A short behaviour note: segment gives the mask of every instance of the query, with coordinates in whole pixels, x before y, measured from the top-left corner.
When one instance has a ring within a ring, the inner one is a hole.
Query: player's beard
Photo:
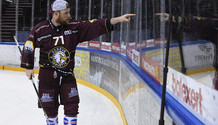
[[[61,25],[65,25],[69,24],[69,20],[71,19],[66,19],[64,20],[60,15],[57,20],[57,23],[60,23]]]

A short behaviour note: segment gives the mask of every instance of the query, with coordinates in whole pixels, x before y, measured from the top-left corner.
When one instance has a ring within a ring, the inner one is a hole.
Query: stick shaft
[[[16,37],[15,35],[14,38],[14,39],[20,52],[21,54],[22,52],[20,46]]]

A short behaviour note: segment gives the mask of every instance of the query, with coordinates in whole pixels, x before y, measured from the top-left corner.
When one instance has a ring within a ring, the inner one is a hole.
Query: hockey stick
[[[16,36],[14,36],[14,39],[18,48],[20,52],[21,55],[22,53],[22,52],[18,42]]]
[[[42,104],[42,100],[41,102],[39,94],[38,92],[34,81],[31,75],[31,80],[36,93],[38,98],[39,103],[43,110],[44,114],[44,116],[45,116],[47,120],[49,125],[51,125],[47,115]],[[22,52],[20,46],[16,37],[15,35],[14,38],[14,39],[19,50],[21,55],[22,55]]]

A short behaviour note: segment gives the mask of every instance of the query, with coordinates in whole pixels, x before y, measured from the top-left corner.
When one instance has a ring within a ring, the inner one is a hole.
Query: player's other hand
[[[160,20],[163,21],[167,21],[165,22],[169,21],[170,15],[167,13],[157,13],[154,15],[159,16],[160,16]],[[174,15],[172,15],[172,21],[176,23],[180,23],[184,20],[181,18],[183,17],[179,16],[177,18],[176,20]],[[178,21],[179,22],[177,22],[177,21]]]
[[[119,23],[125,22],[123,23],[129,23],[131,19],[131,17],[136,16],[136,14],[126,14],[118,17],[112,18],[111,17],[111,21],[110,21],[112,25]]]
[[[35,77],[34,75],[34,71],[31,69],[26,69],[26,75],[28,78],[30,80]]]
[[[162,21],[169,21],[169,14],[167,13],[157,13],[154,15],[159,16],[160,16],[160,19]],[[162,15],[163,17],[162,19],[161,17]]]

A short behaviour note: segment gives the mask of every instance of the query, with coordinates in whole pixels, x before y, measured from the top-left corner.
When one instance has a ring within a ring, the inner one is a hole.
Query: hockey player
[[[76,20],[74,21],[70,20],[71,18],[69,5],[67,1],[63,0],[56,0],[52,3],[50,12],[52,15],[52,19],[44,21],[35,26],[31,32],[24,46],[22,53],[21,67],[26,68],[26,76],[30,79],[35,76],[33,70],[34,66],[34,56],[35,48],[40,48],[40,56],[39,65],[40,67],[38,79],[39,81],[39,96],[49,120],[52,125],[58,125],[58,117],[57,119],[59,105],[61,104],[64,105],[64,125],[76,125],[77,123],[78,106],[79,102],[79,96],[77,87],[76,80],[73,73],[74,65],[74,59],[76,47],[80,42],[91,40],[101,35],[113,30],[113,25],[122,22],[128,23],[131,16],[135,16],[135,14],[126,14],[122,16],[109,19],[99,19],[88,21],[80,21]],[[60,103],[59,103],[58,99],[60,95]]]
[[[206,40],[210,40],[215,46],[216,50],[215,51],[216,53],[215,57],[214,66],[216,69],[215,75],[213,81],[213,85],[214,89],[218,90],[218,18],[216,17],[212,17],[208,18],[204,17],[191,17],[193,16],[188,17],[176,16],[172,15],[172,21],[176,23],[180,23],[183,28],[183,31],[186,32],[191,32],[193,33],[200,39]],[[168,21],[170,17],[171,16],[167,13],[157,13],[155,14],[160,16],[163,15],[164,17],[164,21]]]

